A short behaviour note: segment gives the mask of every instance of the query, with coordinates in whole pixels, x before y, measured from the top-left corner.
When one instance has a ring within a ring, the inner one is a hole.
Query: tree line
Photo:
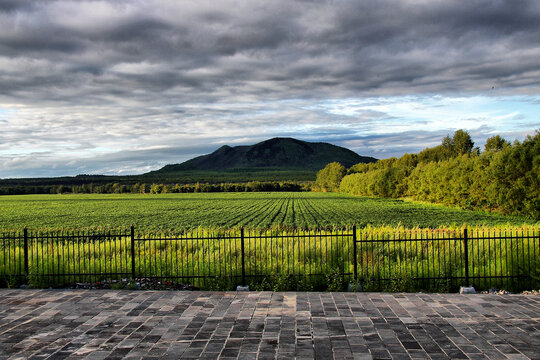
[[[357,164],[348,169],[337,163],[330,163],[318,173],[314,188],[320,191],[337,191],[354,195],[373,196],[392,198],[408,197],[418,200],[457,206],[469,209],[479,209],[540,219],[540,132],[526,138],[523,142],[515,141],[511,143],[498,135],[488,138],[483,151],[476,147],[469,134],[463,130],[458,130],[451,136],[447,135],[439,146],[428,148],[416,154],[406,154],[399,158],[390,158],[367,164]]]
[[[290,192],[307,191],[311,191],[311,184],[307,182],[303,183],[295,182],[269,182],[253,181],[244,183],[222,183],[218,184],[206,183],[185,184],[143,183],[128,184],[116,182],[112,183],[98,184],[93,183],[77,185],[66,185],[62,184],[58,185],[14,186],[0,186],[0,195],[41,194],[63,194],[67,193],[82,194],[122,194],[126,193],[145,194],[178,193],[221,192],[268,192],[285,191]]]

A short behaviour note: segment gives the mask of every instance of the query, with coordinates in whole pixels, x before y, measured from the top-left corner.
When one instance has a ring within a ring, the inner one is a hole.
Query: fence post
[[[135,280],[135,242],[134,229],[134,225],[131,225],[131,272],[132,280]]]
[[[356,282],[358,278],[357,259],[357,246],[356,229],[356,225],[353,225],[353,256],[354,262],[353,260],[354,275],[354,279]]]
[[[468,237],[467,228],[465,228],[464,231],[464,236],[463,240],[464,242],[464,251],[465,271],[465,276],[466,286],[471,286],[469,278],[469,270],[468,251]]]
[[[25,227],[23,232],[24,240],[24,272],[26,279],[26,281],[28,281],[29,269],[29,262],[28,257],[29,259],[28,240],[28,231],[26,227]]]
[[[244,239],[244,227],[241,227],[241,257],[242,277],[242,286],[246,286],[245,275],[245,258]]]

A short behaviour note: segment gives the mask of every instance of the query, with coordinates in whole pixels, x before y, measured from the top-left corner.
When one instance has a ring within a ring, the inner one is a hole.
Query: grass
[[[357,244],[359,281],[365,290],[416,291],[420,290],[451,291],[464,284],[463,241],[451,238],[465,226],[488,234],[482,239],[469,242],[470,276],[475,286],[485,288],[492,286],[509,289],[537,287],[539,270],[538,223],[527,219],[398,200],[358,197],[328,193],[197,193],[193,194],[127,195],[32,195],[0,197],[0,229],[11,229],[0,232],[0,286],[14,286],[25,280],[36,286],[61,286],[69,283],[130,278],[132,253],[128,226],[134,223],[138,240],[135,244],[136,278],[157,277],[164,283],[177,282],[193,284],[205,289],[221,290],[232,289],[240,282],[241,269],[240,226],[246,226],[245,263],[248,283],[253,290],[343,290],[346,283],[351,282],[354,267],[352,237],[337,234],[340,229],[356,224],[358,239],[372,239]],[[28,278],[22,276],[24,259],[21,232],[26,225],[31,235]],[[507,236],[530,232],[536,237],[507,242]],[[533,275],[523,285],[519,277]],[[122,230],[91,230],[96,227]],[[440,241],[442,235],[451,239]],[[87,230],[65,230],[71,228]]]
[[[69,228],[134,226],[150,230],[162,229],[209,228],[217,227],[230,228],[244,226],[254,228],[263,228],[275,226],[302,228],[307,228],[357,225],[358,227],[373,226],[436,228],[447,226],[475,225],[516,225],[536,223],[524,218],[507,216],[390,199],[369,198],[330,193],[196,193],[192,194],[168,194],[148,195],[130,194],[32,195],[0,196],[0,228],[12,229]]]

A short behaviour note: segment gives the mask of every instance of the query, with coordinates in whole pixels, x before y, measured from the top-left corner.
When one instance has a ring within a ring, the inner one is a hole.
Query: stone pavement
[[[153,359],[157,358],[172,359],[276,359],[458,359],[540,359],[540,296],[521,295],[395,294],[390,293],[212,292],[99,290],[4,290],[0,291],[0,359],[118,359],[122,358]]]

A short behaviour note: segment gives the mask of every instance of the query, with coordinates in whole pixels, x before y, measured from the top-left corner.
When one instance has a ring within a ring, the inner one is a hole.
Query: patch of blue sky
[[[0,156],[7,156],[11,157],[20,156],[26,156],[35,154],[40,153],[49,153],[49,151],[47,150],[32,148],[18,148],[16,149],[0,149]]]
[[[12,111],[11,109],[5,108],[0,107],[0,121],[2,121],[6,122],[9,117],[9,115]]]
[[[420,130],[433,131],[460,129],[473,130],[481,128],[489,129],[494,133],[515,131],[529,129],[533,130],[540,126],[540,96],[487,96],[451,97],[436,95],[438,96],[415,96],[393,97],[333,99],[320,102],[315,106],[309,107],[314,110],[324,111],[329,114],[347,117],[358,118],[360,123],[367,124],[363,128],[364,134],[379,134]]]

